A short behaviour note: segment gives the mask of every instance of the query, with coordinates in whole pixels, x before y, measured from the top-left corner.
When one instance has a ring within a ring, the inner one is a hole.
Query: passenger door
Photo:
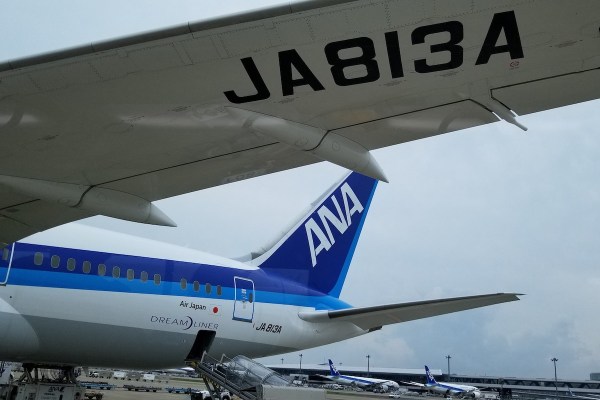
[[[236,320],[248,322],[252,322],[254,311],[254,284],[252,280],[246,278],[234,277],[235,297],[233,315],[233,319]]]

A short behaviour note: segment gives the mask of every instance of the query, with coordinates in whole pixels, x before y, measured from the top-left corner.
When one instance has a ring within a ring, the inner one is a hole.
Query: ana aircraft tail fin
[[[332,376],[339,376],[340,374],[336,368],[334,364],[331,359],[328,360],[329,364],[330,374]]]
[[[431,385],[436,385],[437,383],[430,371],[428,367],[428,366],[425,365],[426,379],[426,384]]]
[[[278,243],[255,260],[254,264],[269,273],[299,284],[312,290],[332,296],[339,297],[372,197],[378,181],[357,173],[350,173],[328,192],[321,199]]]

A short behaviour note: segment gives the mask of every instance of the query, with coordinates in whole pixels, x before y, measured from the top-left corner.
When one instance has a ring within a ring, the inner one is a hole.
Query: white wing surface
[[[513,293],[499,293],[482,295],[405,303],[368,307],[363,307],[341,310],[319,311],[306,311],[298,313],[300,318],[306,321],[319,323],[338,322],[350,322],[365,330],[376,330],[386,325],[404,322],[446,314],[507,302],[519,300],[518,295]]]
[[[100,214],[139,222],[172,225],[171,220],[150,203],[155,200],[326,160],[385,180],[370,150],[501,120],[520,126],[516,116],[600,97],[600,40],[598,35],[600,3],[594,0],[448,2],[429,0],[333,1],[319,0],[266,9],[147,33],[0,64],[0,242],[8,243],[38,231],[89,216]]]

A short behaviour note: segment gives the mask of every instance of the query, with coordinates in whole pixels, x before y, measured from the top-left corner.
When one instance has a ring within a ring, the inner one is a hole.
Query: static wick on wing
[[[371,153],[360,144],[334,132],[304,124],[287,120],[281,118],[232,107],[227,107],[228,112],[237,119],[244,121],[244,126],[252,131],[266,135],[300,150],[308,152],[323,160],[342,166],[351,170],[384,182],[388,181],[383,171]]]
[[[147,200],[131,194],[106,188],[41,180],[35,179],[0,175],[0,183],[5,185],[20,193],[45,201],[56,203],[67,207],[78,208],[93,213],[130,221],[156,225],[176,227],[175,223],[157,207]]]

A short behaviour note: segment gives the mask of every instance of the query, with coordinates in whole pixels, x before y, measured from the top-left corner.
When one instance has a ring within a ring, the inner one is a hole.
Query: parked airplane
[[[600,400],[600,395],[588,394],[584,395],[574,394],[571,390],[571,388],[568,388],[568,398],[580,399],[585,400]],[[559,397],[565,398],[564,394],[563,396]]]
[[[453,396],[464,397],[481,398],[481,393],[479,388],[473,386],[456,384],[455,383],[437,382],[429,370],[428,366],[425,366],[426,383],[424,384],[413,382],[408,382],[408,384],[421,387],[435,393],[439,393],[445,396]]]
[[[194,368],[190,367],[183,367],[179,368],[173,368],[155,371],[152,372],[164,373],[162,374],[181,375],[191,375],[196,376],[197,372]]]
[[[0,130],[3,140],[0,161],[0,359],[30,362],[117,366],[146,369],[180,366],[183,360],[196,358],[205,349],[258,356],[292,351],[363,334],[389,324],[517,299],[512,293],[373,307],[353,308],[338,299],[375,182],[353,174],[272,249],[246,264],[112,232],[91,241],[84,227],[71,240],[37,232],[98,214],[146,224],[175,225],[152,201],[325,160],[386,180],[370,150],[502,120],[522,128],[516,116],[598,98],[597,16],[600,10],[598,1],[556,1],[542,4],[515,0],[463,2],[440,8],[435,0],[421,0],[416,8],[399,1],[373,2],[332,0],[295,3],[171,28],[0,63]]]
[[[362,387],[379,387],[384,391],[400,389],[398,383],[392,380],[378,379],[374,378],[345,375],[339,373],[331,359],[328,359],[329,365],[330,375],[324,377],[342,385],[346,385]]]
[[[497,294],[371,307],[353,308],[339,298],[354,250],[377,184],[375,180],[353,172],[326,193],[316,205],[270,250],[247,263],[239,262],[181,248],[111,233],[90,243],[85,228],[61,245],[57,235],[38,234],[4,249],[0,268],[0,359],[21,362],[105,366],[149,370],[181,366],[185,360],[199,359],[205,349],[216,356],[242,354],[253,357],[284,353],[334,342],[371,332],[385,325],[519,299],[513,294]]]

